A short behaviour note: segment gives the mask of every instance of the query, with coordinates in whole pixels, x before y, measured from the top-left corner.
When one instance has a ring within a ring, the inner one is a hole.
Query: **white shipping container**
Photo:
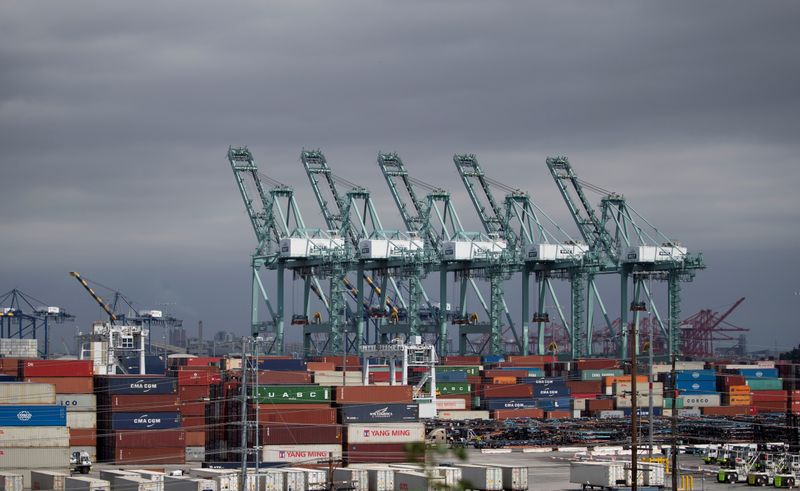
[[[368,424],[347,424],[347,441],[349,444],[360,443],[408,443],[424,441],[425,437],[425,428],[424,423],[372,423]]]
[[[209,479],[197,478],[186,476],[165,476],[163,486],[164,484],[164,491],[217,491],[217,485],[215,481]]]
[[[2,447],[0,450],[0,469],[23,468],[48,469],[57,469],[69,464],[69,447],[48,447],[20,448]]]
[[[610,419],[623,418],[626,416],[622,410],[603,410],[599,412],[599,419]]]
[[[65,478],[65,491],[111,491],[111,487],[109,482],[105,480],[82,476],[75,476]]]
[[[701,416],[701,410],[698,408],[684,408],[676,410],[678,411],[678,416],[693,417],[697,417]],[[663,415],[663,410],[662,413]]]
[[[334,470],[334,480],[338,483],[345,483],[354,488],[355,491],[369,491],[369,477],[367,469],[362,469],[347,467],[349,468],[338,468]]]
[[[117,489],[127,491],[158,491],[159,483],[145,479],[133,474],[122,477],[117,477],[116,484],[112,486],[112,489]]]
[[[38,341],[35,339],[22,339],[0,338],[0,356],[11,358],[38,358]]]
[[[616,398],[616,408],[628,408],[632,407],[632,398],[628,395],[618,395]],[[637,394],[637,406],[640,408],[649,407],[649,396],[645,394]],[[659,394],[654,394],[652,398],[654,408],[661,408],[663,405],[663,395]]]
[[[67,427],[74,429],[94,429],[97,425],[96,412],[67,412]]]
[[[631,382],[621,381],[617,381],[614,385],[614,394],[623,395],[629,395],[631,392],[633,387]],[[636,386],[638,395],[647,394],[649,391],[649,382],[638,382]],[[663,383],[659,382],[653,382],[653,394],[663,394]]]
[[[449,488],[456,488],[462,479],[462,473],[461,468],[445,466],[436,466],[429,468],[430,474],[437,477],[443,478],[445,485]],[[426,473],[426,470],[422,464],[388,464],[397,471],[409,471]]]
[[[65,479],[70,475],[67,473],[47,471],[31,470],[31,488],[34,490],[45,490],[64,491],[65,487]]]
[[[118,479],[126,477],[137,477],[136,475],[130,472],[121,470],[107,469],[100,469],[99,474],[101,479],[109,482],[111,487],[114,489],[118,489],[121,485],[121,483],[118,483]]]
[[[258,473],[248,472],[245,484],[245,491],[283,491],[284,487],[284,474],[278,470],[268,470],[260,469]]]
[[[364,464],[352,464],[348,467],[352,468],[365,469],[368,473],[369,491],[393,491],[395,488],[394,480],[395,470],[385,464],[372,464],[366,463]]]
[[[24,479],[22,473],[10,472],[0,472],[0,491],[24,491]]]
[[[201,462],[205,460],[205,446],[186,446],[185,449],[185,455],[186,461],[191,462]]]
[[[624,467],[622,463],[612,462],[570,462],[570,477],[569,482],[586,486],[614,487],[625,486],[627,481]]]
[[[418,238],[412,239],[363,239],[359,241],[358,248],[360,257],[368,259],[384,259],[402,257],[407,254],[422,250],[423,246],[423,240]]]
[[[240,475],[237,471],[228,469],[216,469],[194,468],[190,470],[191,475],[202,478],[214,480],[217,484],[217,491],[238,491],[239,487]]]
[[[643,474],[644,486],[652,486],[661,487],[666,485],[666,474],[664,465],[658,463],[638,462],[638,468],[637,472],[641,472]]]
[[[436,409],[440,411],[445,410],[465,410],[466,406],[466,401],[463,399],[445,399],[437,398],[436,401]]]
[[[677,398],[683,401],[683,406],[687,408],[694,407],[716,407],[720,406],[721,398],[719,394],[699,394],[697,395],[681,395]],[[679,402],[677,406],[681,406]]]
[[[306,485],[306,490],[326,490],[327,476],[325,471],[316,469],[296,468],[289,467],[289,470],[299,471],[305,473]]]
[[[487,491],[503,491],[503,481],[502,472],[498,467],[483,466],[471,464],[455,464],[455,467],[461,469],[463,482],[469,482],[468,489]]]
[[[579,260],[585,256],[588,251],[588,246],[584,244],[548,244],[542,243],[540,244],[532,244],[528,246],[526,259],[529,261],[545,261],[568,260]]]
[[[511,491],[527,491],[529,488],[529,477],[528,468],[525,466],[521,466],[497,464],[492,464],[492,466],[500,468],[503,480],[503,489]]]
[[[68,412],[96,412],[97,408],[96,401],[96,396],[92,394],[56,394],[56,404],[65,406]]]
[[[283,474],[284,490],[287,491],[306,491],[306,473],[301,471],[289,469],[280,469]]]
[[[437,410],[434,402],[429,399],[417,399],[418,407],[419,418],[424,419],[430,419],[435,418],[437,414]]]
[[[15,447],[27,447],[31,448],[38,447],[69,447],[69,431],[67,427],[63,426],[33,426],[29,427],[15,426],[0,427],[0,441],[4,446]]]
[[[2,382],[0,385],[0,399],[3,405],[18,405],[41,404],[55,404],[56,400],[55,386],[53,384],[22,382]]]
[[[158,483],[158,491],[164,491],[164,483],[165,473],[163,472],[140,469],[131,469],[128,471],[144,479],[152,481]]]
[[[579,398],[581,399],[573,399],[573,409],[577,411],[581,411],[586,410],[586,400],[588,399]]]
[[[341,445],[331,444],[310,444],[306,445],[264,445],[262,448],[262,462],[294,462],[315,463],[321,460],[326,460],[330,458],[337,459],[342,459],[342,449]]]
[[[445,485],[444,478],[438,477],[430,477],[423,473],[412,471],[400,471],[395,473],[394,479],[395,487],[395,491],[432,491],[439,489]]]
[[[486,420],[490,419],[489,411],[479,410],[471,410],[469,411],[438,411],[437,417],[441,419],[456,420],[460,420],[481,419]]]

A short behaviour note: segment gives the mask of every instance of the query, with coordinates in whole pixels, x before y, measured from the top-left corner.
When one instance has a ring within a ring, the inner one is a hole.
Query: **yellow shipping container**
[[[749,406],[751,403],[751,397],[748,393],[747,395],[730,395],[728,399],[728,404],[731,406]]]
[[[731,385],[728,390],[730,394],[738,394],[736,395],[743,394],[750,394],[750,387],[746,385]]]

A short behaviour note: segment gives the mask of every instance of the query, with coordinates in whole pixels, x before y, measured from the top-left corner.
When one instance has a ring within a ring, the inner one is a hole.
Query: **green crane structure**
[[[549,157],[545,162],[591,254],[598,259],[597,273],[616,274],[620,279],[620,315],[618,352],[622,358],[628,357],[628,311],[634,312],[634,324],[638,326],[638,319],[641,313],[648,310],[646,298],[653,307],[652,313],[667,342],[666,355],[677,354],[680,344],[679,326],[681,309],[680,282],[692,280],[697,270],[705,268],[701,254],[689,254],[686,249],[667,237],[630,206],[622,195],[608,191],[579,179],[566,157]],[[656,307],[649,284],[650,279],[667,281],[668,322],[666,327]],[[596,212],[584,191],[584,187],[603,194],[600,215]]]
[[[487,233],[494,233],[503,237],[508,245],[507,268],[521,274],[522,305],[521,312],[523,354],[529,354],[529,321],[537,326],[536,354],[546,353],[545,336],[545,324],[551,320],[545,306],[549,297],[570,339],[570,356],[574,358],[591,355],[592,338],[593,302],[597,301],[604,319],[610,328],[611,322],[595,284],[591,279],[596,266],[585,245],[575,241],[534,202],[529,194],[501,183],[488,177],[474,154],[454,155],[453,160],[478,215]],[[552,284],[554,278],[567,278],[570,283],[570,318],[566,316]],[[530,319],[530,276],[535,275],[537,286],[537,310]],[[499,188],[507,193],[503,201],[497,201],[492,192],[491,187]],[[584,297],[589,294],[589,316],[584,313]]]

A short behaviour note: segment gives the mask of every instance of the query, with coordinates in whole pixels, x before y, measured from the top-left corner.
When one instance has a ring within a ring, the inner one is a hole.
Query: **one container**
[[[338,468],[334,470],[334,480],[338,482],[343,482],[351,487],[356,491],[369,491],[369,477],[368,470],[349,467],[347,468]]]
[[[346,459],[348,464],[369,463],[393,463],[408,462],[412,460],[418,460],[423,456],[410,455],[407,450],[407,444],[403,443],[372,443],[370,444],[348,444],[346,448]]]
[[[682,395],[677,398],[682,402],[683,407],[709,407],[720,406],[721,399],[719,394],[704,394],[700,395]],[[680,402],[677,407],[681,407]]]
[[[181,427],[180,418],[180,413],[176,412],[119,412],[111,414],[110,427],[115,430],[131,430],[172,429]]]
[[[22,474],[13,472],[0,472],[0,491],[24,491],[24,479]],[[32,489],[48,489],[46,488],[34,488]]]
[[[66,407],[68,412],[96,412],[97,408],[96,400],[96,396],[92,394],[57,394],[55,402],[57,404]]]
[[[524,466],[520,466],[499,464],[493,464],[490,466],[500,468],[502,474],[503,484],[503,489],[510,491],[527,491],[529,488],[529,476],[528,467]]]
[[[259,421],[263,423],[290,423],[313,424],[323,425],[326,424],[336,424],[337,420],[337,411],[335,408],[313,405],[307,409],[303,408],[288,408],[288,406],[302,406],[302,404],[292,405],[282,405],[275,407],[271,407],[268,405],[262,405],[258,410]]]
[[[71,429],[92,429],[97,427],[97,417],[95,412],[77,412],[67,411],[67,426]]]
[[[0,441],[4,446],[15,447],[69,447],[69,430],[64,426],[38,426],[28,427],[12,426],[10,427],[0,427]]]
[[[180,407],[180,401],[178,395],[172,394],[155,394],[151,395],[112,395],[103,399],[104,405],[109,406],[112,412],[127,412],[140,411],[167,412],[178,411]]]
[[[569,482],[586,486],[593,486],[610,488],[625,487],[627,482],[625,470],[622,463],[610,462],[571,462]]]
[[[362,423],[401,422],[415,422],[419,420],[419,408],[417,404],[392,404],[383,403],[379,404],[369,404],[345,405],[340,408],[343,423]]]
[[[330,387],[309,385],[307,386],[259,386],[257,389],[257,399],[260,404],[289,404],[330,402],[332,394]]]
[[[168,448],[185,446],[186,442],[186,432],[182,430],[152,430],[147,432],[135,431],[115,431],[113,437],[113,446],[117,448],[139,448],[148,447],[159,448],[168,447]]]
[[[746,384],[750,387],[751,391],[778,390],[783,389],[783,383],[782,379],[774,378],[773,379],[767,378],[746,378]]]
[[[31,488],[34,490],[43,490],[64,491],[65,487],[65,479],[70,475],[66,473],[50,471],[43,471],[31,470]]]
[[[94,389],[93,381],[92,377],[27,377],[23,380],[28,383],[39,383],[50,384],[54,386],[56,393],[69,393],[92,394]]]
[[[185,463],[185,447],[177,447],[173,448],[165,447],[164,448],[151,446],[143,448],[114,448],[111,460],[118,464],[154,464],[158,465],[171,464],[180,464]]]
[[[341,386],[336,388],[336,402],[339,404],[360,404],[389,403],[410,404],[413,402],[412,395],[412,386],[396,385],[398,386],[373,386],[353,387]]]
[[[349,444],[358,443],[408,443],[424,441],[425,437],[425,428],[424,423],[382,423],[378,424],[347,424],[347,441]]]
[[[291,467],[287,469],[305,472],[306,486],[306,490],[322,490],[326,489],[327,480],[326,471],[316,469],[300,468],[294,468]]]
[[[93,360],[28,360],[21,363],[21,367],[22,377],[92,377],[93,373]]]
[[[441,489],[445,484],[445,479],[442,477],[429,476],[422,472],[410,471],[400,471],[395,473],[394,477],[395,491],[433,491],[437,489]]]
[[[481,419],[486,420],[490,419],[489,411],[475,410],[471,411],[438,411],[437,416],[439,419],[458,420],[462,420]]]
[[[145,479],[158,483],[159,487],[159,491],[163,491],[164,485],[165,473],[160,471],[140,469],[131,469],[128,471]]]
[[[56,404],[56,395],[55,388],[52,384],[17,382],[4,382],[0,384],[0,401],[4,405],[50,404]]]
[[[262,445],[262,462],[269,462],[284,463],[293,462],[315,463],[320,460],[337,459],[342,459],[342,449],[341,445],[327,444],[310,444],[306,445]]]
[[[65,484],[64,491],[111,491],[111,487],[109,481],[89,477],[79,476],[65,478]]]
[[[125,376],[97,377],[98,385],[98,389],[109,394],[116,395],[172,394],[176,393],[177,385],[176,379],[171,377],[138,375],[140,376]]]
[[[27,468],[34,466],[39,469],[58,468],[64,467],[69,461],[69,447],[52,447],[22,448],[0,447],[0,469]]]
[[[189,471],[192,475],[201,478],[214,480],[217,484],[217,491],[239,491],[240,474],[237,471],[228,469],[219,469],[193,468]]]
[[[365,464],[352,464],[347,468],[357,468],[366,470],[368,474],[369,491],[394,491],[395,487],[394,482],[395,470],[383,464],[377,464],[367,463]]]
[[[247,491],[284,491],[284,474],[278,470],[262,470],[258,473],[248,473],[246,478],[245,489]]]
[[[217,485],[214,480],[197,478],[193,478],[185,476],[165,476],[164,483],[164,491],[217,491]]]
[[[283,474],[284,490],[287,491],[307,491],[306,482],[306,473],[298,470],[286,469],[280,469]]]
[[[469,483],[468,488],[471,489],[487,491],[503,491],[503,478],[501,468],[469,464],[455,464],[455,467],[461,469],[463,480]]]
[[[342,426],[338,425],[322,425],[269,423],[265,425],[261,425],[259,431],[259,436],[262,444],[284,444],[307,443],[340,443],[343,441]],[[252,435],[253,442],[256,435]]]
[[[101,479],[106,481],[110,483],[110,487],[117,489],[122,485],[117,480],[124,477],[131,477],[136,475],[128,471],[119,470],[111,469],[100,469],[99,474]]]

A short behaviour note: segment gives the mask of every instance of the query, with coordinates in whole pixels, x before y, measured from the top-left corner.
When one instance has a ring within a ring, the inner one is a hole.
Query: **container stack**
[[[413,403],[412,386],[394,386],[336,387],[336,400],[345,428],[345,441],[346,445],[345,460],[349,463],[380,462],[404,462],[420,460],[425,452],[417,454],[409,453],[410,446],[424,446],[425,436],[425,425],[419,422],[419,407]]]
[[[53,384],[12,382],[0,383],[0,471],[22,474],[27,488],[31,486],[30,470],[50,470],[64,472],[69,470],[69,430],[67,426],[67,414],[65,408],[55,404],[56,398],[55,390]]]
[[[0,338],[0,357],[5,358],[17,359],[36,358],[38,357],[38,341],[35,339],[24,339]]]
[[[86,451],[94,462],[97,457],[96,446],[97,430],[96,409],[97,411],[96,397],[93,392],[93,362],[89,360],[22,360],[19,364],[20,379],[32,382],[53,384],[56,392],[56,403],[66,408],[67,414],[67,425],[70,431],[70,443],[71,451]]]
[[[95,377],[98,393],[98,428],[101,435],[98,440],[98,455],[101,461],[119,464],[164,464],[185,462],[186,433],[181,426],[181,418],[176,379],[172,377],[144,375],[134,376],[111,376]]]
[[[179,367],[171,372],[177,379],[178,400],[181,416],[181,425],[185,433],[185,452],[187,461],[203,461],[205,457],[206,429],[206,405],[209,401],[211,394],[211,386],[220,383],[221,377],[218,366],[196,366],[189,365]]]

